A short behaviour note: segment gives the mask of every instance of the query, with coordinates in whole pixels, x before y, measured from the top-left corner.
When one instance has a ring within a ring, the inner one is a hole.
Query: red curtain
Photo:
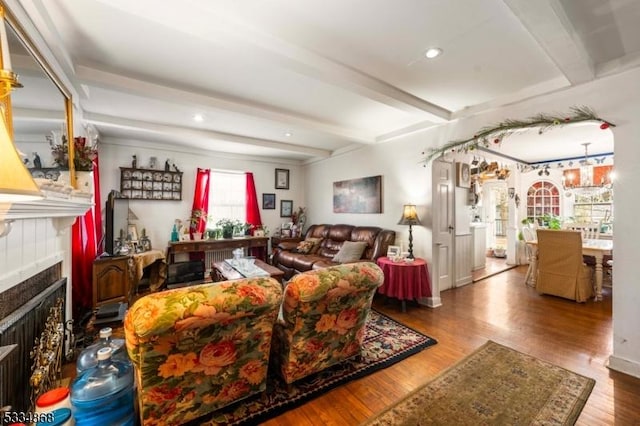
[[[97,243],[102,237],[101,209],[99,191],[99,178],[98,157],[93,160],[93,174],[95,198],[95,205],[82,216],[77,218],[72,227],[72,299],[74,317],[78,318],[92,308],[93,299],[92,290],[92,269],[97,251]],[[94,214],[97,219],[94,222]]]
[[[252,228],[262,225],[259,208],[253,175],[251,172],[246,172],[246,222],[252,225]],[[249,250],[250,255],[266,260],[266,254],[263,247],[256,247]]]
[[[210,184],[210,169],[202,169],[198,168],[197,170],[194,194],[191,217],[196,217],[196,212],[200,212],[201,214],[196,224],[190,227],[190,234],[192,240],[193,238],[193,232],[204,232],[206,228],[206,217],[208,213],[209,183]]]
[[[94,213],[95,231],[95,239],[97,243],[97,254],[103,254],[104,250],[103,229],[101,208],[102,204],[100,193],[100,186],[99,165],[97,157],[93,162],[93,170],[94,174],[93,176],[95,192],[94,199],[95,204],[93,209]]]
[[[254,180],[252,172],[246,172],[246,222],[252,225],[252,228],[262,225],[258,202],[256,192]]]

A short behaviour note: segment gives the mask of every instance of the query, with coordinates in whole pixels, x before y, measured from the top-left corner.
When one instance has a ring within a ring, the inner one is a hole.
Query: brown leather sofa
[[[309,227],[305,234],[305,239],[314,238],[319,239],[317,248],[311,252],[307,254],[297,252],[296,248],[299,244],[292,242],[282,242],[276,247],[272,247],[272,265],[284,271],[284,278],[288,279],[298,273],[337,265],[338,263],[332,261],[333,257],[338,253],[345,241],[362,241],[368,243],[360,259],[374,261],[379,257],[386,255],[388,246],[395,243],[395,231],[369,226],[357,226],[342,224],[333,225],[323,224],[316,224]]]

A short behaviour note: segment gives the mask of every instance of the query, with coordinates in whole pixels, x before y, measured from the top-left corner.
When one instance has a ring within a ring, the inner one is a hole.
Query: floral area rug
[[[594,380],[490,341],[479,349],[367,422],[366,426],[395,425],[574,425],[595,384]]]
[[[294,383],[288,391],[283,381],[275,374],[271,374],[268,380],[266,398],[259,394],[192,421],[188,425],[254,425],[267,420],[304,403],[328,391],[349,381],[365,376],[402,360],[428,347],[437,344],[436,340],[405,326],[382,314],[372,310],[367,322],[363,353],[361,359],[351,359]]]

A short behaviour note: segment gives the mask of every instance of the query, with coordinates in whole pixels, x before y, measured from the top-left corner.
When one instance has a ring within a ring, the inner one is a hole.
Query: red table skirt
[[[381,257],[376,261],[384,273],[384,284],[378,288],[378,292],[384,295],[402,300],[412,300],[429,297],[431,296],[431,284],[427,265],[425,260],[416,258],[413,263],[395,262],[386,257]]]

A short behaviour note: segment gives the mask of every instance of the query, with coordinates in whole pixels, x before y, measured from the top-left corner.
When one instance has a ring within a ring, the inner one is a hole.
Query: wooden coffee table
[[[212,281],[216,282],[228,280],[235,280],[245,278],[240,273],[224,261],[219,261],[212,264],[211,277]],[[285,273],[281,270],[258,259],[253,263],[258,267],[270,274],[270,276],[281,283]]]

